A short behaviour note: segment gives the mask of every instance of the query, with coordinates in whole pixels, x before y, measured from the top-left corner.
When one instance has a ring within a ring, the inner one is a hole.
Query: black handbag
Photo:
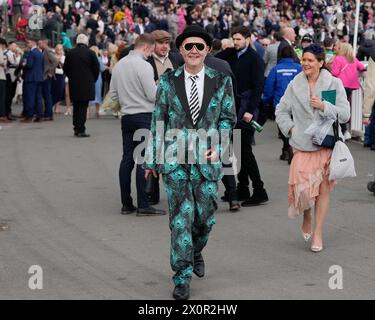
[[[151,196],[155,194],[157,190],[158,180],[158,179],[154,177],[152,173],[150,173],[147,178],[146,182],[145,191],[147,195]]]
[[[333,125],[332,124],[334,134],[332,135],[328,135],[328,133],[322,142],[319,146],[331,149],[333,149],[337,141],[342,141],[342,140],[339,136],[339,122],[337,118]]]

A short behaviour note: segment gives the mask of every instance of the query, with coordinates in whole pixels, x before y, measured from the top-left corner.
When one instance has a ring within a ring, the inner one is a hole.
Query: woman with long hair
[[[58,62],[58,64],[55,71],[55,78],[52,79],[51,94],[52,92],[52,104],[54,107],[54,112],[57,113],[61,113],[60,106],[60,101],[64,100],[65,92],[65,76],[63,71],[63,67],[65,60],[65,56],[63,46],[59,43],[55,48],[55,56]]]
[[[285,136],[290,138],[289,141],[294,153],[289,172],[288,191],[288,215],[292,218],[303,214],[302,235],[305,241],[313,240],[310,247],[313,252],[323,251],[323,227],[329,209],[330,195],[336,181],[329,181],[329,167],[332,153],[332,149],[321,147],[313,143],[312,138],[303,132],[316,120],[323,118],[331,119],[337,117],[340,123],[346,123],[350,116],[350,107],[341,81],[333,76],[324,68],[325,62],[325,50],[318,45],[313,44],[304,49],[302,57],[302,65],[303,71],[292,80],[276,109],[276,121],[280,129]],[[331,95],[330,101],[323,101],[322,95]],[[314,207],[315,223],[313,226],[312,211]]]
[[[95,100],[91,101],[90,101],[89,105],[95,104],[96,109],[95,114],[96,118],[99,118],[100,104],[101,106],[103,98],[102,95],[102,77],[101,73],[104,72],[105,68],[104,64],[100,58],[100,51],[98,47],[96,46],[89,47],[96,55],[98,59],[100,70],[98,78],[96,81],[95,86]],[[89,117],[89,111],[86,116]]]

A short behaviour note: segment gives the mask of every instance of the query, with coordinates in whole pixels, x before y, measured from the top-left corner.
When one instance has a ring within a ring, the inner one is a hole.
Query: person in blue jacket
[[[293,58],[294,56],[294,49],[290,46],[286,46],[281,50],[280,55],[280,59],[276,66],[272,68],[265,82],[264,92],[262,97],[263,103],[272,103],[275,109],[276,109],[289,83],[293,80],[296,75],[302,71],[302,68],[300,64],[295,62]],[[282,153],[279,159],[287,161],[290,163],[293,155],[292,151],[289,145],[289,139],[281,134],[281,138],[283,141]]]

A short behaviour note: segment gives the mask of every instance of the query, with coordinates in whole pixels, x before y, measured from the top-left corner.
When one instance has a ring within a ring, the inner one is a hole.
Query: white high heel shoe
[[[317,253],[322,251],[323,249],[323,241],[322,244],[320,246],[316,245],[311,245],[311,248],[310,248],[312,252]]]
[[[323,250],[323,246],[311,246],[311,251],[315,253],[321,252]]]
[[[312,231],[311,233],[305,233],[302,229],[301,227],[301,233],[305,242],[307,242],[311,239],[312,235]]]

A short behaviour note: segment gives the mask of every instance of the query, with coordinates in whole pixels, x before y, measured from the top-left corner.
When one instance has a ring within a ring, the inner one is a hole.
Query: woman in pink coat
[[[178,34],[182,33],[185,28],[186,24],[186,22],[185,18],[187,15],[186,9],[182,6],[178,8],[177,12],[178,20],[179,20],[178,25]]]
[[[354,57],[353,50],[352,46],[348,43],[344,43],[338,42],[335,46],[335,53],[337,54],[332,63],[331,71],[332,75],[340,79],[344,86],[347,96],[349,103],[351,100],[351,96],[353,91],[360,88],[359,75],[358,73],[364,71],[365,67],[358,59]],[[350,139],[351,137],[350,133],[347,130],[347,126],[346,124],[342,126],[342,130],[344,134],[345,139]]]
[[[126,4],[125,6],[125,11],[124,9],[126,24],[127,22],[128,31],[134,30],[133,29],[133,25],[134,23],[133,19],[132,12],[128,6]]]

